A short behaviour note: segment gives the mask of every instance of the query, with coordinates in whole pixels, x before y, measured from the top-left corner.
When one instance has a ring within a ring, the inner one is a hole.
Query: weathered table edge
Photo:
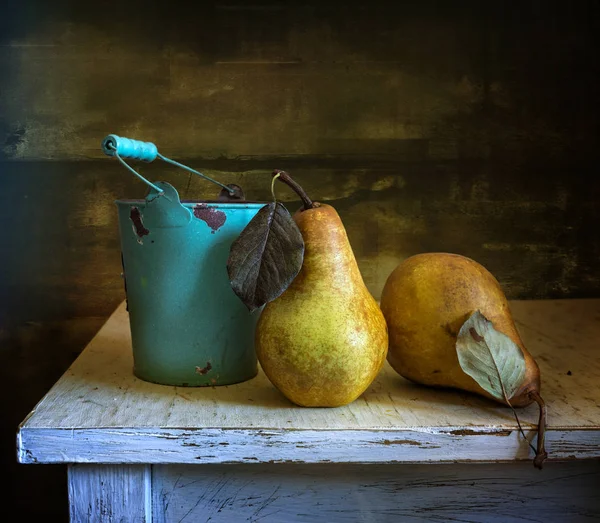
[[[19,463],[28,464],[84,463],[117,464],[286,463],[401,463],[490,462],[530,460],[534,455],[528,444],[516,430],[470,430],[464,427],[420,430],[303,430],[130,428],[57,429],[21,427],[17,435],[17,455]],[[600,431],[586,429],[555,430],[546,432],[546,445],[550,460],[600,459]],[[526,433],[529,440],[535,440],[536,431],[530,429]]]
[[[26,464],[80,463],[99,464],[169,464],[290,463],[376,463],[513,462],[533,459],[533,452],[517,430],[490,426],[425,427],[349,429],[271,429],[267,428],[111,427],[76,428],[30,427],[27,422],[35,412],[35,407],[20,425],[17,434],[17,461]],[[564,427],[555,425],[547,430],[546,439],[549,460],[600,459],[600,428]],[[534,425],[525,429],[528,439],[534,442],[537,434]],[[122,309],[122,303],[100,330]]]

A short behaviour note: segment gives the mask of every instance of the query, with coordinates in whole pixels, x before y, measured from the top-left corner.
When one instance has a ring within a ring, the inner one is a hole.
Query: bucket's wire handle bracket
[[[156,185],[144,177],[129,165],[123,158],[135,159],[150,162],[157,158],[195,174],[219,186],[233,196],[236,193],[234,189],[217,181],[198,171],[176,161],[166,157],[159,153],[157,147],[152,143],[120,137],[111,133],[102,141],[102,148],[106,155],[116,157],[124,167],[125,167],[137,177],[158,193],[158,196],[164,196],[164,191]]]

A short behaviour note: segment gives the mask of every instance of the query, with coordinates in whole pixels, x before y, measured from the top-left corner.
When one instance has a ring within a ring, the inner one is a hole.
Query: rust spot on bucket
[[[199,219],[203,220],[211,229],[213,233],[223,226],[226,220],[226,216],[224,212],[211,207],[204,203],[200,203],[195,206],[193,210],[194,216]]]
[[[139,238],[141,238],[146,235],[148,235],[150,231],[143,225],[142,216],[140,210],[136,207],[131,207],[130,218],[133,224],[134,231]]]
[[[201,367],[197,366],[196,367],[195,369],[196,373],[203,375],[207,374],[212,368],[212,366],[210,362],[208,360],[205,367]]]

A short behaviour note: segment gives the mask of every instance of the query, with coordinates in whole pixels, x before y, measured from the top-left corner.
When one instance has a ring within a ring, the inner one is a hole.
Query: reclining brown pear
[[[277,171],[281,180],[294,188],[304,201],[304,207],[293,216],[303,236],[305,247],[303,263],[300,272],[282,295],[266,305],[262,312],[257,326],[255,343],[258,359],[264,372],[275,387],[297,405],[309,407],[336,407],[351,403],[365,391],[377,375],[385,362],[388,344],[387,327],[381,310],[364,283],[342,222],[335,209],[329,205],[313,203],[287,173]]]
[[[451,387],[473,392],[501,402],[478,385],[475,380],[465,373],[460,366],[456,350],[456,339],[461,326],[473,311],[478,310],[493,324],[496,330],[505,334],[517,344],[524,354],[526,363],[526,374],[522,385],[510,400],[512,406],[527,406],[535,400],[530,396],[531,391],[540,392],[540,374],[538,366],[525,347],[514,324],[506,297],[495,277],[481,265],[473,260],[459,255],[446,253],[426,253],[410,257],[398,266],[387,279],[381,298],[381,307],[388,324],[390,342],[388,356],[388,361],[397,372],[409,380],[430,386]]]
[[[389,339],[388,362],[402,376],[414,382],[435,387],[450,387],[475,393],[505,404],[509,403],[512,407],[524,407],[536,401],[540,408],[540,420],[535,465],[540,468],[546,456],[544,448],[545,406],[540,394],[540,373],[538,365],[525,347],[515,326],[506,297],[495,277],[480,264],[467,257],[448,253],[425,253],[410,257],[400,264],[389,276],[383,289],[380,304],[388,326]],[[497,397],[485,390],[461,367],[457,351],[457,339],[462,326],[475,311],[479,311],[493,326],[496,331],[505,335],[520,348],[524,357],[525,368],[522,381],[518,383],[510,397],[506,398]]]

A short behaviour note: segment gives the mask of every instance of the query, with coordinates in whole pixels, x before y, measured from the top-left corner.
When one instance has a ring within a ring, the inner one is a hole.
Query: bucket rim
[[[181,200],[179,203],[184,206],[193,206],[201,204],[206,204],[212,206],[216,206],[227,209],[230,208],[242,208],[240,207],[250,208],[261,207],[270,203],[270,202],[249,201],[227,202],[215,200]],[[141,198],[139,199],[117,199],[113,202],[118,206],[123,205],[123,206],[132,205],[143,206],[148,203],[146,199]]]

